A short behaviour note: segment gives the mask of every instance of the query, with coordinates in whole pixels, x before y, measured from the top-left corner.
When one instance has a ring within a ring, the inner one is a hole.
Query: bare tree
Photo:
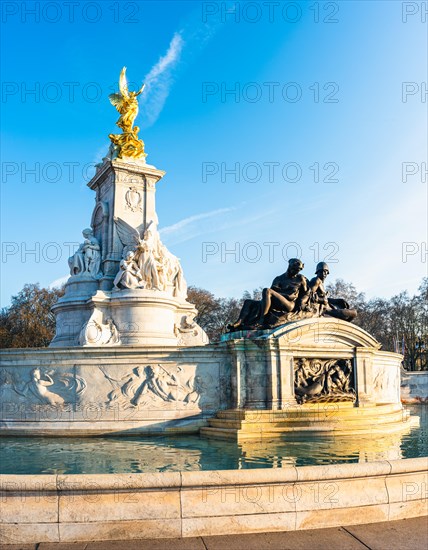
[[[422,282],[417,294],[412,297],[403,292],[389,299],[376,298],[366,301],[364,294],[357,291],[354,285],[339,279],[327,286],[331,296],[345,299],[350,305],[358,310],[358,317],[354,322],[378,339],[384,350],[404,352],[404,367],[409,370],[428,370],[428,276]],[[0,311],[0,348],[37,347],[46,347],[55,335],[55,318],[50,309],[64,292],[63,288],[57,289],[41,288],[39,284],[27,284],[16,296],[12,297],[11,306]],[[194,304],[198,310],[196,321],[207,333],[212,342],[218,341],[229,323],[237,321],[244,299],[260,299],[262,289],[258,288],[251,292],[245,291],[242,298],[218,298],[206,289],[190,286],[188,290],[188,301]]]
[[[224,333],[228,324],[233,321],[238,317],[242,301],[237,299],[217,298],[209,291],[201,288],[190,286],[188,290],[188,301],[196,306],[198,313],[196,321],[206,332],[211,341],[218,341],[222,333]]]

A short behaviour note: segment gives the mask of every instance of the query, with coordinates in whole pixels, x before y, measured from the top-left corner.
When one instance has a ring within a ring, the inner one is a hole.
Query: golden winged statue
[[[115,147],[118,158],[131,158],[138,159],[147,157],[144,151],[144,142],[138,138],[139,127],[133,125],[138,113],[138,97],[144,89],[144,83],[138,92],[129,91],[126,76],[126,67],[123,67],[119,79],[119,93],[114,93],[109,95],[109,99],[112,105],[115,106],[120,115],[119,119],[116,123],[123,132],[122,134],[110,134],[109,137]]]

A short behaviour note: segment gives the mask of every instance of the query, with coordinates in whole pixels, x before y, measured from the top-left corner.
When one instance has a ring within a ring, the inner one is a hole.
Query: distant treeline
[[[381,343],[384,350],[400,352],[404,354],[404,367],[408,370],[428,370],[428,276],[422,280],[417,295],[410,297],[407,292],[403,292],[389,299],[377,298],[368,300],[351,284],[339,279],[328,285],[327,289],[332,297],[343,298],[359,311],[355,323],[371,334]],[[64,292],[63,288],[55,289],[42,288],[37,284],[26,284],[22,290],[12,298],[10,307],[2,309],[0,313],[0,348],[46,347],[54,336],[55,330],[55,318],[51,311],[52,306]],[[206,289],[190,286],[188,293],[188,301],[194,304],[198,310],[197,321],[207,333],[211,341],[216,341],[225,330],[228,324],[236,320],[244,300],[249,298],[261,299],[261,288],[255,290],[251,293],[246,291],[241,298],[218,298]]]

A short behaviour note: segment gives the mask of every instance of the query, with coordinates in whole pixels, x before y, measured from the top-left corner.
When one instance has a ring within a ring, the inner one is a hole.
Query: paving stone
[[[428,533],[428,517],[420,517],[403,520],[359,525],[336,528],[238,535],[225,535],[177,539],[147,539],[124,541],[99,541],[76,543],[41,543],[37,545],[33,544],[0,544],[0,550],[161,550],[368,550],[418,550],[427,547]]]
[[[86,550],[117,550],[121,549],[126,550],[207,550],[201,538],[183,538],[181,539],[146,539],[127,541],[109,541],[89,542],[87,545]]]
[[[322,550],[367,550],[365,546],[359,542],[347,532],[341,528],[332,528],[330,529],[296,531],[254,534],[218,536],[212,537],[202,537],[207,550]]]
[[[417,550],[428,547],[428,516],[395,521],[351,526],[344,528],[350,533],[361,541],[372,550],[391,550],[395,549],[404,550]]]

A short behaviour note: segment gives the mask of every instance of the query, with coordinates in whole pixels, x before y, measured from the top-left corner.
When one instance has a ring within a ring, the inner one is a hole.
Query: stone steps
[[[217,416],[208,421],[209,426],[200,429],[200,436],[217,439],[229,439],[237,441],[276,438],[286,435],[305,438],[312,435],[321,434],[337,436],[351,436],[357,434],[381,434],[407,430],[412,424],[409,413],[398,404],[391,404],[362,407],[356,407],[342,404],[331,407],[328,413],[324,410],[318,411],[313,408],[304,405],[292,411],[286,410],[234,410],[220,411]]]
[[[346,407],[342,404],[319,404],[316,406],[298,405],[280,410],[260,410],[256,409],[250,410],[238,410],[234,409],[221,411],[217,412],[217,418],[228,420],[240,421],[253,419],[261,422],[264,417],[271,419],[276,417],[290,419],[296,418],[311,417],[318,419],[327,419],[340,414],[342,418],[351,417],[355,417],[356,411],[360,417],[375,417],[392,412],[402,411],[404,410],[400,404],[395,404],[375,405],[363,407],[355,407],[351,403]]]
[[[291,439],[306,439],[313,436],[323,434],[329,436],[333,436],[342,437],[360,435],[382,435],[399,431],[404,431],[410,428],[411,423],[408,421],[399,425],[396,423],[389,423],[376,426],[367,427],[357,431],[354,429],[336,429],[327,426],[315,429],[311,428],[281,428],[276,430],[272,428],[256,431],[244,431],[233,429],[226,429],[207,427],[201,429],[200,436],[213,439],[223,439],[232,440],[237,442],[251,440],[263,440],[283,438],[288,436]]]
[[[269,426],[276,428],[291,426],[295,429],[307,427],[312,427],[322,425],[336,426],[353,425],[361,425],[362,418],[358,416],[346,418],[339,416],[337,418],[331,417],[326,419],[302,418],[288,418],[278,419],[274,417],[272,421],[262,419],[258,420],[243,420],[239,421],[235,420],[214,418],[208,421],[209,427],[234,429],[232,428],[240,429],[244,427],[247,430],[260,430],[262,426],[265,428]],[[377,417],[377,423],[380,424],[394,422],[403,422],[407,421],[407,416],[403,414],[402,410]]]

